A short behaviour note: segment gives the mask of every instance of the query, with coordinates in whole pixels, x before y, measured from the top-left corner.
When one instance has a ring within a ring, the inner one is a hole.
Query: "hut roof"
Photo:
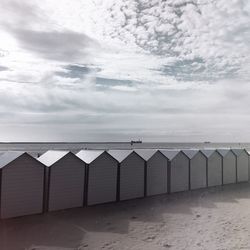
[[[191,159],[200,151],[196,149],[188,149],[186,150],[182,150],[183,153],[190,159]]]
[[[99,157],[99,156],[106,151],[102,150],[82,150],[80,151],[75,155],[87,164],[89,164]]]
[[[133,151],[135,152],[140,156],[146,161],[148,161],[157,151],[157,149],[137,149]]]
[[[0,168],[2,168],[9,164],[10,163],[18,158],[22,155],[26,153],[23,151],[7,151],[5,152],[0,152]]]
[[[174,150],[162,149],[160,150],[159,150],[167,159],[171,160],[181,151],[179,150]]]
[[[230,150],[231,149],[217,149],[217,151],[220,155],[224,157]]]
[[[134,152],[131,150],[109,150],[108,153],[109,154],[120,163],[131,154]]]
[[[43,154],[39,157],[36,159],[45,165],[49,167],[51,166],[62,158],[71,151],[52,150],[49,150]]]

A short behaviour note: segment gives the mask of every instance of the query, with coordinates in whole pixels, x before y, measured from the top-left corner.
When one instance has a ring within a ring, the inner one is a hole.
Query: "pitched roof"
[[[80,151],[75,155],[87,164],[89,164],[95,160],[97,158],[103,153],[106,151],[103,150],[82,150]]]
[[[6,167],[5,166],[13,161],[22,155],[26,153],[22,151],[7,151],[5,152],[1,152],[0,155],[0,168]]]
[[[208,158],[215,152],[217,151],[214,149],[202,149],[201,152]]]
[[[233,153],[237,156],[238,156],[245,150],[241,149],[232,149]]]
[[[36,159],[45,165],[49,167],[51,166],[62,158],[71,151],[50,150],[49,150],[43,154],[39,157]]]
[[[188,149],[186,150],[182,150],[183,153],[190,159],[191,159],[200,151],[196,149]]]
[[[120,163],[132,153],[134,152],[131,150],[109,150],[108,153],[109,154]]]
[[[229,149],[217,149],[217,151],[220,155],[224,157],[225,155],[226,157],[226,154],[231,150]]]
[[[140,156],[146,161],[150,159],[157,151],[156,149],[137,149],[133,151],[138,154]]]
[[[181,151],[179,150],[173,150],[163,149],[158,150],[167,158],[170,160],[171,160]]]

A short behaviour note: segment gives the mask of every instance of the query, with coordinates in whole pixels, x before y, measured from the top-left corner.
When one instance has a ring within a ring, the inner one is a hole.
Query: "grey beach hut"
[[[44,185],[44,181],[45,169],[44,165],[39,162],[34,158],[28,154],[24,152],[14,151],[8,151],[1,154],[0,157],[0,180],[1,184],[0,195],[0,212],[1,218],[8,218],[21,216],[42,213],[43,211]]]
[[[182,150],[185,155],[189,158],[190,170],[190,190],[203,188],[207,186],[207,175],[206,158],[204,154],[200,151],[195,149],[191,149],[187,150]]]
[[[206,157],[207,159],[207,181],[208,187],[222,185],[222,156],[214,149],[203,149],[202,152]]]
[[[146,195],[148,196],[162,194],[167,193],[167,178],[168,180],[167,171],[168,163],[166,158],[160,151],[153,149],[139,149],[134,151],[143,158],[146,162],[146,167],[145,171],[146,171],[145,185]]]
[[[85,164],[77,157],[72,153],[68,151],[49,150],[37,159],[47,167],[46,182],[46,199],[45,210],[53,211],[71,208],[79,207],[83,206],[84,186],[85,176]]]
[[[86,163],[87,170],[86,181],[86,194],[85,203],[88,205],[92,205],[104,203],[112,202],[116,201],[117,195],[117,182],[118,166],[118,162],[111,156],[105,151],[101,150],[82,150],[76,154],[82,161]]]
[[[168,159],[169,169],[169,173],[168,184],[169,188],[168,192],[171,193],[184,191],[189,190],[189,158],[180,150],[171,150],[163,149],[159,151],[164,155],[166,159],[165,158],[166,162]]]
[[[242,149],[232,149],[232,151],[236,156],[236,160],[237,178],[237,182],[247,182],[249,179],[249,156],[246,150]]]
[[[223,184],[227,184],[236,183],[236,155],[229,149],[218,149],[217,151],[222,157],[222,166],[223,180]]]
[[[119,177],[118,200],[125,200],[137,198],[144,197],[145,193],[145,160],[135,152],[131,150],[109,150],[108,153],[119,162]]]

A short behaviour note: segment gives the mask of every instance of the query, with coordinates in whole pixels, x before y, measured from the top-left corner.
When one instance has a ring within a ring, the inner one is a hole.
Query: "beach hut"
[[[116,201],[117,197],[117,184],[118,166],[118,162],[111,156],[105,151],[101,150],[82,150],[75,155],[87,164],[87,174],[86,197],[86,205],[92,205],[104,203],[112,202]]]
[[[178,150],[160,150],[161,153],[168,159],[169,165],[169,173],[168,184],[169,188],[168,192],[173,193],[173,192],[177,192],[189,190],[189,159],[182,151]]]
[[[248,162],[248,156],[249,158],[247,151],[243,149],[232,149],[233,152],[236,156],[236,160],[237,178],[237,182],[247,182],[248,180],[249,175]]]
[[[246,153],[247,151],[248,157],[248,172],[249,174],[248,179],[250,182],[250,157],[249,159],[250,155],[250,151],[245,149]]]
[[[145,174],[146,175],[145,184],[146,196],[148,196],[160,194],[167,193],[167,170],[168,162],[166,158],[160,151],[153,149],[138,149],[134,151],[139,155],[146,161],[146,165]]]
[[[23,152],[12,151],[8,151],[1,154],[0,157],[0,180],[1,184],[0,195],[0,218],[8,218],[41,213],[43,212],[44,184],[44,179],[45,169],[44,165],[39,162],[27,153]]]
[[[77,157],[72,153],[68,151],[49,150],[37,159],[47,167],[46,190],[46,199],[45,210],[53,211],[83,206],[84,186],[85,178],[85,164]]]
[[[217,149],[218,153],[222,156],[222,166],[223,180],[223,184],[227,184],[236,183],[236,157],[234,153],[229,149]]]
[[[130,150],[109,150],[108,153],[119,162],[119,177],[120,175],[119,184],[119,200],[125,200],[137,198],[144,197],[145,192],[144,187],[145,189],[145,163],[144,159],[135,152]]]
[[[190,188],[191,190],[196,189],[203,188],[207,186],[207,174],[206,176],[207,171],[206,162],[206,158],[204,154],[200,151],[198,150],[191,149],[187,150],[183,150],[183,153],[189,158],[190,162]]]
[[[209,187],[211,186],[215,186],[222,185],[222,156],[214,149],[205,149],[200,151],[206,156],[207,160],[207,183]]]

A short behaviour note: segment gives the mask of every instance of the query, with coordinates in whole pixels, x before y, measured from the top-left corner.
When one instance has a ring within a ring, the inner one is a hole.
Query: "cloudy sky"
[[[250,0],[83,0],[0,0],[0,141],[113,141],[139,139],[150,141],[250,141],[250,80]]]

